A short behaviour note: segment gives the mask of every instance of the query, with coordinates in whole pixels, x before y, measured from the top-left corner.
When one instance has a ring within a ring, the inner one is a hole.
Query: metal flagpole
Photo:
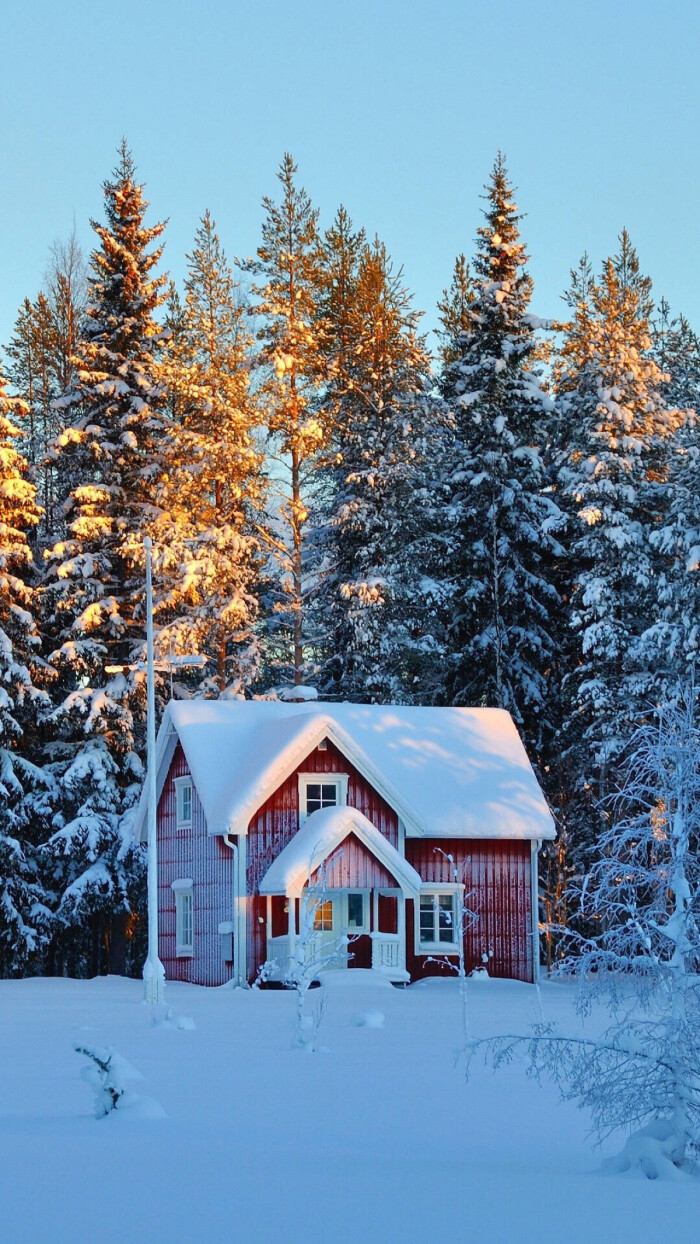
[[[152,583],[152,540],[147,536],[144,540],[146,559],[147,666],[147,797],[148,801],[147,832],[148,951],[143,971],[145,1001],[153,1006],[162,1004],[164,999],[165,971],[158,954],[158,877],[157,854],[157,795],[156,770],[155,691]]]

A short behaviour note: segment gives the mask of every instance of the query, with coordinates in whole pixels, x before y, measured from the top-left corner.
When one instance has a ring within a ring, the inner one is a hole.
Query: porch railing
[[[371,937],[372,943],[372,969],[387,973],[398,971],[402,967],[401,960],[401,940],[399,934],[372,933]]]

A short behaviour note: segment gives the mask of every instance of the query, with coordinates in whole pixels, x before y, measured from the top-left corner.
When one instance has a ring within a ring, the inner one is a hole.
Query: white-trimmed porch
[[[328,969],[356,966],[376,971],[397,984],[410,979],[406,967],[406,898],[416,899],[422,886],[419,874],[358,808],[335,806],[313,812],[295,837],[271,864],[260,885],[260,893],[266,897],[266,931],[267,947],[265,971],[266,979],[282,981]],[[382,876],[385,883],[368,885],[354,872],[345,885],[328,884],[324,869],[330,858],[338,859],[338,850],[352,837],[380,865],[375,882]]]

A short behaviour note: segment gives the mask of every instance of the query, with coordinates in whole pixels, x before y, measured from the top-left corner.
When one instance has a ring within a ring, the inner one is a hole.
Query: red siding
[[[531,850],[529,842],[509,841],[442,839],[406,839],[406,857],[427,883],[454,882],[454,867],[465,886],[464,904],[476,918],[465,932],[465,958],[468,971],[477,966],[486,966],[490,975],[533,981],[533,951],[531,889]],[[407,913],[407,933],[407,966],[412,978],[434,973],[437,965],[428,963],[427,957],[415,954],[413,943],[413,925]],[[447,860],[441,851],[453,856],[454,864]]]
[[[348,888],[367,889],[396,887],[397,881],[354,835],[350,834],[331,854],[327,859],[323,871],[323,880],[327,888]],[[322,872],[321,868],[312,875],[312,883],[319,880]]]
[[[398,819],[394,811],[329,740],[326,750],[316,749],[307,756],[294,772],[261,807],[250,822],[247,846],[247,887],[249,895],[257,895],[260,883],[267,869],[299,829],[298,773],[348,773],[348,805],[359,809],[394,846],[398,846]],[[266,954],[266,922],[257,917],[264,915],[264,903],[253,900],[248,925],[248,975],[253,980],[259,966],[264,962]],[[381,885],[394,885],[393,879]]]
[[[221,837],[208,835],[204,814],[193,783],[193,814],[191,828],[176,829],[176,799],[174,779],[190,775],[183,751],[178,743],[159,803],[158,814],[159,953],[168,979],[208,985],[224,984],[232,975],[232,964],[222,962],[218,923],[232,918],[232,852],[224,846]],[[175,895],[170,887],[177,878],[193,878],[194,957],[177,959],[175,952]]]

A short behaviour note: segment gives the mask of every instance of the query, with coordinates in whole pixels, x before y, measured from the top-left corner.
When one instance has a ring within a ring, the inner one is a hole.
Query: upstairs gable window
[[[301,823],[315,812],[323,808],[347,805],[348,774],[327,774],[299,774],[299,814]]]
[[[323,807],[334,806],[338,805],[338,786],[336,782],[324,783],[309,783],[306,788],[306,811],[307,817],[315,811]]]

